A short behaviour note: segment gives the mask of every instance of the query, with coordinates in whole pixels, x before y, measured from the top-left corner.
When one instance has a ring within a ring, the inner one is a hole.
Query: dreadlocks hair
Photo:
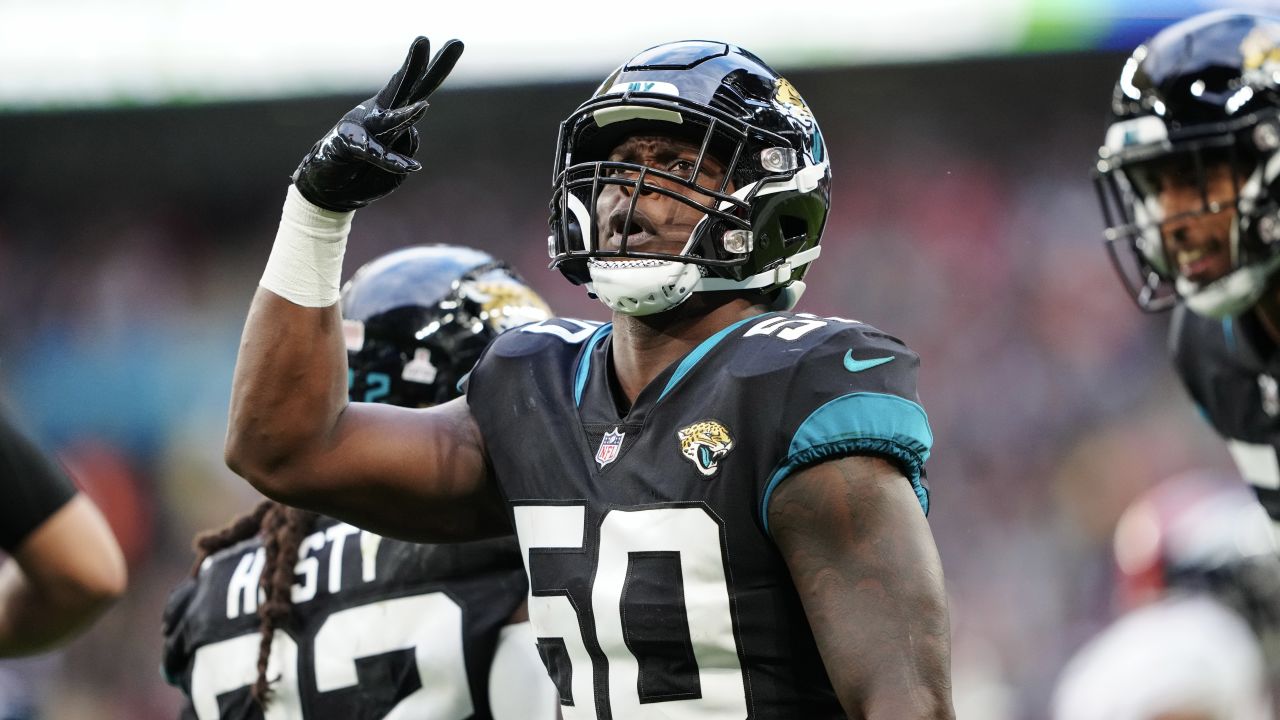
[[[193,543],[193,548],[196,553],[196,558],[190,572],[191,577],[198,575],[201,567],[207,558],[221,550],[253,537],[260,532],[262,520],[275,503],[266,499],[248,513],[233,520],[221,529],[209,531],[197,535]]]
[[[259,584],[264,600],[258,606],[261,638],[257,663],[257,678],[251,689],[251,697],[264,711],[269,698],[271,681],[266,676],[274,631],[289,620],[292,612],[291,588],[294,582],[294,572],[300,544],[310,531],[319,515],[283,505],[265,499],[250,512],[235,519],[222,528],[198,535],[193,544],[197,556],[191,571],[193,577],[198,574],[201,566],[208,557],[226,548],[256,536],[262,537],[265,558]]]
[[[275,629],[289,622],[292,614],[292,588],[295,578],[294,570],[301,542],[310,533],[318,514],[273,502],[260,521],[265,557],[260,583],[264,598],[258,607],[261,635],[257,665],[257,677],[251,689],[251,696],[264,711],[271,692],[267,669]]]

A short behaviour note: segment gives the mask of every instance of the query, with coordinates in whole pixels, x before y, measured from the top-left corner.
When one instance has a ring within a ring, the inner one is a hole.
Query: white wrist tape
[[[307,201],[294,186],[290,185],[283,208],[281,220],[270,256],[260,282],[260,286],[298,305],[309,307],[327,307],[337,302],[340,296],[340,284],[343,258],[354,211],[340,212],[325,210]]]

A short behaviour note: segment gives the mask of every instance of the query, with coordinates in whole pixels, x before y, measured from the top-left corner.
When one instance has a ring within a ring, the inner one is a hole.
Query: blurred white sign
[[[560,0],[554,3],[307,0],[0,0],[0,109],[221,100],[371,91],[379,87],[398,66],[412,38],[421,33],[437,41],[456,36],[468,44],[449,86],[598,79],[629,56],[649,46],[678,39],[716,39],[743,45],[783,72],[798,68],[867,62],[914,61],[1003,51],[1017,43],[1025,26],[1029,0],[897,0],[893,2],[808,2],[745,0],[729,4],[663,0],[626,4]]]

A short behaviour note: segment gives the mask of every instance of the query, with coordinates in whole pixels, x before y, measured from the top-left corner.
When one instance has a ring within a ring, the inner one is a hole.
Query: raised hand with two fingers
[[[429,97],[452,71],[464,48],[462,41],[450,40],[431,58],[429,39],[419,36],[413,42],[402,66],[378,93],[346,113],[336,125],[310,149],[292,176],[294,184],[308,202],[328,210],[348,211],[363,207],[393,191],[409,173],[419,170],[421,166],[413,157],[419,145],[419,134],[414,126],[427,110]]]

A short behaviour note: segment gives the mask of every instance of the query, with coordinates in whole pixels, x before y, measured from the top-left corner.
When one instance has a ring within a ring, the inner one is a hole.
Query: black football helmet
[[[608,76],[592,96],[561,124],[556,151],[551,208],[549,250],[553,265],[575,284],[583,284],[615,310],[637,315],[669,309],[697,291],[738,290],[772,291],[800,281],[817,253],[830,202],[830,166],[823,137],[811,111],[794,87],[757,57],[742,48],[719,42],[683,40],[642,51]],[[667,195],[705,214],[679,255],[627,249],[637,199],[644,191]],[[689,177],[635,164],[607,161],[619,141],[641,131],[676,136],[701,148]],[[611,184],[634,187],[620,248],[602,248],[594,216],[601,188]],[[698,173],[708,153],[729,168],[718,188],[698,185]],[[651,181],[658,178],[693,191],[707,200],[699,201]],[[617,262],[619,258],[641,259],[648,262]],[[618,271],[629,278],[618,286]]]
[[[1094,177],[1105,220],[1104,241],[1127,289],[1144,310],[1163,310],[1182,299],[1192,311],[1215,318],[1239,313],[1256,302],[1273,270],[1280,264],[1280,207],[1276,203],[1280,140],[1280,19],[1242,13],[1212,12],[1171,25],[1137,48],[1126,63],[1113,93],[1110,123],[1096,160]],[[1158,199],[1158,171],[1172,166],[1198,178],[1203,213],[1235,212],[1230,238],[1232,271],[1220,279],[1200,284],[1181,276],[1162,243],[1161,225],[1165,220]],[[1205,182],[1206,169],[1228,162],[1235,187],[1235,205],[1210,201]]]
[[[458,383],[471,369],[488,343],[505,329],[548,318],[551,314],[545,302],[503,263],[485,253],[460,246],[436,245],[405,248],[384,255],[359,268],[342,289],[341,304],[348,357],[350,401],[379,402],[411,407],[439,404],[459,396]]]

